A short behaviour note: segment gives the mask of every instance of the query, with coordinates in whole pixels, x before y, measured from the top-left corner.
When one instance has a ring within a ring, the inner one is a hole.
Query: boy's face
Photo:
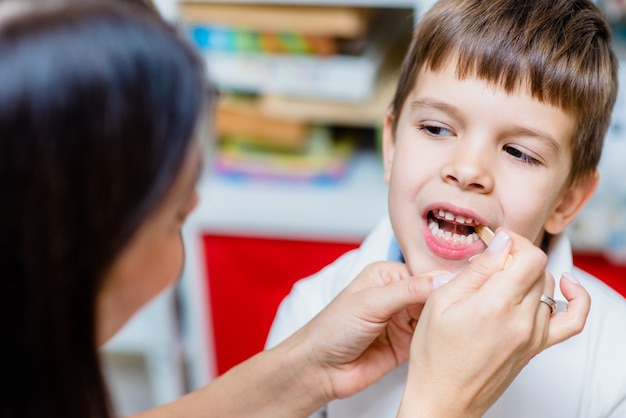
[[[575,117],[557,107],[535,100],[524,88],[509,94],[500,88],[476,78],[458,79],[455,74],[456,65],[454,61],[437,72],[422,70],[400,114],[395,134],[391,126],[391,118],[387,116],[383,137],[383,154],[386,180],[389,184],[389,210],[393,228],[410,269],[414,274],[435,269],[455,270],[465,266],[469,257],[484,250],[484,245],[473,231],[475,223],[487,225],[493,230],[503,225],[539,245],[545,232],[560,233],[579,211],[593,191],[597,177],[573,187],[567,183],[572,158],[570,142],[576,127]]]

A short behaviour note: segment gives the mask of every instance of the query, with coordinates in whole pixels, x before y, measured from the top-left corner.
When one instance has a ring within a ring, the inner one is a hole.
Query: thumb
[[[470,259],[468,266],[459,272],[456,276],[455,285],[472,291],[478,289],[492,276],[503,269],[510,256],[509,254],[512,244],[511,236],[505,230],[500,230],[483,253]]]
[[[566,311],[557,313],[551,316],[550,321],[549,335],[546,347],[559,343],[582,331],[589,313],[591,301],[589,293],[580,284],[576,278],[568,273],[563,273],[560,282],[560,288],[568,303]]]
[[[415,305],[424,304],[433,290],[432,279],[438,272],[434,271],[392,282],[379,287],[371,287],[360,292],[359,297],[368,310],[370,315],[386,320],[394,314]]]

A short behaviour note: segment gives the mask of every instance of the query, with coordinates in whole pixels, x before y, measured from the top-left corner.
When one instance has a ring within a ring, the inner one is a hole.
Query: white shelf
[[[386,212],[387,190],[379,155],[367,153],[354,156],[345,178],[335,184],[315,185],[280,182],[239,182],[226,180],[217,176],[206,176],[199,185],[200,204],[189,219],[190,228],[199,231],[223,232],[237,234],[332,240],[361,240]]]

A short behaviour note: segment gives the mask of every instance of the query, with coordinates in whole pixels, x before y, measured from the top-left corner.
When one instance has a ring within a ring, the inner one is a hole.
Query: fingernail
[[[575,284],[579,285],[580,283],[576,277],[572,275],[573,274],[567,272],[563,272],[562,275],[562,277]]]
[[[470,263],[481,255],[482,254],[476,254],[472,256],[468,259],[468,262]]]
[[[487,249],[488,252],[495,255],[501,253],[506,247],[511,239],[511,237],[506,232],[500,231],[495,236],[491,243],[489,245]]]
[[[433,277],[432,281],[432,285],[433,289],[436,289],[442,286],[446,283],[453,279],[456,275],[456,273],[445,273],[437,276]]]

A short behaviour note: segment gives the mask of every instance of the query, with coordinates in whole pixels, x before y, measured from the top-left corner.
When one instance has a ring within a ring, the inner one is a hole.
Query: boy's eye
[[[533,165],[541,165],[541,162],[515,147],[508,145],[504,146],[504,151],[511,155],[516,159],[528,164]]]
[[[424,131],[428,134],[432,136],[443,137],[452,136],[454,135],[452,131],[443,127],[439,126],[427,125],[420,125],[418,129]]]

